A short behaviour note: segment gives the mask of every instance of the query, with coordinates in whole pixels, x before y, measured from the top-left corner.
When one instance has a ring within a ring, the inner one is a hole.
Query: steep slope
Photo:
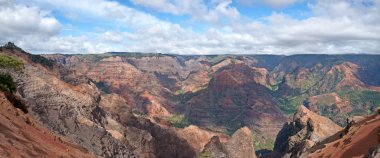
[[[218,133],[213,132],[202,129],[194,125],[191,125],[183,129],[180,129],[178,132],[180,136],[187,140],[187,142],[197,150],[197,152],[201,152],[204,148],[205,145],[210,141],[212,137],[217,136],[218,136],[221,142],[225,142],[228,138],[228,136],[224,134]]]
[[[282,56],[260,55],[226,55],[188,56],[141,53],[121,53],[113,52],[96,55],[43,55],[46,57],[64,65],[69,71],[59,71],[59,78],[75,85],[85,82],[85,78],[75,79],[81,72],[106,93],[116,93],[122,96],[135,114],[149,118],[153,122],[162,126],[173,126],[183,128],[193,123],[204,129],[231,134],[239,128],[246,125],[255,132],[256,150],[263,144],[274,144],[272,139],[281,128],[282,124],[287,121],[283,114],[291,116],[301,104],[316,113],[329,118],[340,125],[345,126],[347,117],[373,113],[380,104],[380,83],[378,78],[380,62],[380,56],[374,55],[302,55]],[[203,136],[200,144],[192,143],[199,151],[206,140]],[[112,117],[116,116],[117,111],[113,111]],[[264,145],[266,150],[272,148]],[[71,71],[80,71],[77,74]],[[194,141],[185,137],[188,141]]]
[[[100,55],[82,55],[73,56],[51,55],[44,55],[47,57],[64,65],[71,70],[77,70],[84,74],[97,84],[102,90],[108,93],[116,93],[120,95],[126,100],[128,104],[135,108],[140,112],[148,115],[151,119],[156,117],[162,119],[167,119],[171,114],[176,112],[176,105],[179,101],[177,95],[190,91],[194,91],[202,87],[208,83],[207,72],[205,73],[204,65],[200,61],[204,59],[195,60],[197,59],[185,59],[180,57],[158,54],[137,54],[133,55],[126,53],[109,53]]]
[[[199,126],[211,129],[215,131],[231,133],[244,126],[248,126],[257,136],[257,141],[261,142],[261,143],[274,141],[269,139],[274,137],[281,128],[282,125],[286,120],[279,108],[278,110],[277,104],[267,88],[253,80],[256,76],[256,70],[249,67],[243,64],[234,64],[226,67],[213,74],[212,79],[207,88],[194,94],[187,94],[193,96],[186,103],[184,106],[186,107],[185,113],[190,122]],[[268,143],[268,148],[271,148]]]
[[[1,69],[1,71],[6,71],[12,74],[12,77],[17,81],[18,91],[29,107],[31,115],[51,130],[61,135],[69,138],[97,155],[105,157],[195,157],[195,151],[188,145],[186,141],[178,137],[174,131],[155,125],[146,119],[133,117],[131,110],[122,98],[103,95],[99,89],[88,79],[81,80],[71,83],[69,79],[65,82],[61,80],[60,69],[65,69],[54,64],[46,67],[43,61],[50,61],[40,56],[38,62],[32,61],[30,55],[18,48],[3,47],[1,52],[18,58],[24,62],[24,71],[18,72],[7,69]],[[112,110],[119,109],[119,116],[113,115]],[[72,71],[64,71],[63,72],[69,73]],[[115,108],[111,106],[121,106]]]
[[[16,107],[25,106],[21,101],[11,94],[6,95],[0,91],[0,157],[94,157],[87,150],[80,146],[73,143],[69,140],[58,135],[52,133],[32,117]],[[9,97],[12,101],[8,100]]]
[[[376,87],[373,81],[369,81],[371,76],[368,72],[377,73],[374,69],[375,65],[380,66],[379,62],[375,60],[378,56],[358,55],[298,55],[286,57],[274,70],[271,76],[273,82],[278,89],[275,95],[279,98],[280,108],[288,114],[292,114],[296,110],[298,106],[302,104],[308,107],[318,114],[331,118],[335,122],[343,126],[346,125],[345,119],[350,116],[359,115],[366,115],[375,112],[380,102],[380,87]]]
[[[228,141],[224,143],[221,143],[218,137],[214,136],[210,141],[210,142],[206,144],[205,148],[201,154],[200,157],[207,157],[228,158],[256,158],[255,151],[253,147],[253,141],[251,137],[252,133],[247,127],[245,127],[236,131]]]
[[[366,117],[362,117],[359,119],[351,119],[347,128],[343,131],[342,131],[311,148],[308,152],[310,152],[309,157],[372,157],[379,157],[377,145],[379,144],[380,120],[380,116],[377,114],[370,116]]]
[[[292,122],[286,123],[277,136],[275,143],[274,151],[273,155],[276,157],[297,157],[304,156],[305,151],[313,146],[320,141],[335,134],[343,129],[327,118],[321,116],[309,110],[304,106],[300,106],[298,110],[295,114]]]

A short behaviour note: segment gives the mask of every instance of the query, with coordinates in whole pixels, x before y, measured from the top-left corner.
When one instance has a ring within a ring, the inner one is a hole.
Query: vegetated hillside
[[[321,115],[329,117],[333,120],[341,125],[345,125],[345,119],[354,115],[363,115],[373,113],[379,104],[378,99],[380,96],[378,84],[368,83],[366,78],[371,78],[363,72],[377,73],[378,69],[373,69],[373,65],[380,65],[379,56],[357,55],[356,60],[349,55],[345,56],[323,56],[317,59],[313,59],[309,64],[304,61],[300,61],[294,60],[290,57],[281,64],[272,72],[272,76],[280,80],[276,94],[279,99],[281,109],[290,114],[300,105],[303,104]],[[362,61],[367,61],[368,65],[363,63],[366,63]],[[285,65],[290,65],[286,68]],[[288,67],[293,67],[291,70]]]
[[[335,122],[343,126],[349,116],[373,113],[378,105],[380,79],[375,74],[379,74],[380,56],[372,55],[295,55],[291,56],[259,55],[228,55],[188,56],[157,54],[129,53],[118,53],[114,52],[97,55],[44,55],[48,58],[62,64],[69,69],[83,73],[93,81],[105,92],[119,94],[135,109],[134,113],[143,114],[154,122],[164,125],[184,127],[190,124],[196,124],[214,131],[224,131],[228,134],[241,127],[248,124],[258,138],[267,137],[260,133],[259,129],[264,127],[263,122],[267,125],[274,125],[287,120],[276,118],[293,115],[300,105],[304,105],[313,111],[317,113],[330,118]],[[256,142],[256,149],[270,149],[274,142],[269,140],[264,143]],[[231,78],[229,74],[239,74],[247,85],[237,87],[233,85],[240,80],[235,81],[236,77]],[[202,111],[197,113],[203,117],[198,119],[194,116],[196,108],[189,108],[190,106],[201,107]],[[236,107],[234,112],[222,113],[229,107]],[[226,89],[213,91],[214,87],[224,86]],[[261,115],[250,115],[245,111],[250,111],[254,113],[264,113]],[[224,84],[229,77],[232,84]],[[274,113],[275,115],[262,116],[266,113]],[[236,65],[247,68],[237,69]],[[257,102],[267,102],[261,105]],[[200,103],[195,106],[192,102]],[[265,107],[264,109],[253,107]],[[254,102],[248,100],[259,100]]]

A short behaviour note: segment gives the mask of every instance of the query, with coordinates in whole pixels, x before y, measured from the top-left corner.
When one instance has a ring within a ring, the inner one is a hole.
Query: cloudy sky
[[[117,0],[0,0],[0,44],[11,41],[28,51],[34,53],[99,53],[111,51],[149,52],[186,54],[292,54],[319,53],[330,54],[353,53],[369,53],[380,54],[380,0]]]

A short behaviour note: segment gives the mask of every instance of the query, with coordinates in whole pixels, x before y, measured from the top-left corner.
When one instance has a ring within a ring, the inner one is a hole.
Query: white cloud
[[[49,12],[42,11],[35,7],[29,7],[12,3],[12,1],[4,1],[0,3],[0,40],[4,40],[8,39],[19,38],[25,36],[41,36],[48,37],[53,36],[59,34],[60,30],[60,25],[58,21],[53,17],[49,16]]]
[[[203,32],[197,32],[189,28],[171,22],[160,20],[152,15],[121,4],[113,1],[103,0],[34,0],[33,2],[25,1],[21,4],[9,3],[0,7],[9,9],[0,9],[0,24],[5,23],[4,27],[0,28],[0,39],[5,42],[3,38],[17,40],[21,47],[34,52],[87,53],[98,53],[110,51],[156,52],[186,54],[252,53],[283,54],[308,53],[380,53],[380,4],[378,0],[368,4],[362,2],[369,0],[321,0],[308,4],[310,11],[310,17],[302,19],[296,19],[283,13],[274,13],[260,21],[256,21],[242,14],[228,0],[213,0],[207,4],[200,0],[189,1],[191,0],[176,1],[158,0],[153,3],[143,0],[134,0],[134,3],[164,12],[171,13],[175,15],[191,15],[193,20],[201,20],[210,22],[210,26]],[[59,35],[60,24],[50,13],[42,10],[59,12],[73,20],[92,22],[96,24],[109,24],[112,27],[89,30],[81,30],[80,26],[69,27],[77,32],[84,31],[90,31],[77,36],[67,35],[68,36]],[[17,21],[16,15],[27,19]],[[3,20],[13,20],[11,24],[6,24]],[[8,15],[16,16],[11,19],[7,19]],[[216,23],[223,23],[223,25],[212,25]],[[25,21],[31,25],[24,25]],[[29,8],[22,4],[28,4]],[[34,15],[30,17],[24,15]]]
[[[217,24],[221,22],[226,22],[226,20],[235,20],[239,18],[240,14],[236,7],[231,6],[232,0],[214,0],[209,2],[202,0],[158,0],[154,1],[148,0],[131,0],[134,4],[139,5],[153,9],[157,11],[162,12],[170,13],[176,15],[190,15],[194,20],[198,20],[215,23]]]
[[[298,2],[302,1],[304,0],[263,0],[263,3],[275,8],[280,8],[285,7]]]

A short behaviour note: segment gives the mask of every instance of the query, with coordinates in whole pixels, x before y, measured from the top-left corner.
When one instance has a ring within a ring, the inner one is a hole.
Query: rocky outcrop
[[[114,122],[114,126],[109,126],[110,122],[105,126],[111,128],[107,130],[110,131],[116,132],[115,136],[120,135],[119,140],[120,140],[132,147],[134,153],[140,157],[144,157],[148,158],[155,157],[172,158],[170,157],[187,158],[191,158],[196,156],[196,150],[184,139],[177,135],[177,132],[172,128],[163,127],[153,123],[149,120],[144,118],[136,117],[133,115],[131,110],[123,98],[114,94],[105,96],[113,98],[113,99],[107,103],[101,102],[101,106],[104,107],[106,114],[111,117],[110,120],[118,120],[118,122]]]
[[[353,119],[349,119],[348,126],[342,131],[332,136],[317,144],[308,151],[309,155],[308,156],[313,158],[322,157],[379,157],[380,129],[380,115],[376,114],[371,116],[361,117],[354,117]]]
[[[221,142],[225,142],[228,138],[228,136],[224,134],[212,132],[204,129],[202,129],[194,125],[191,125],[183,129],[179,129],[178,132],[180,137],[184,138],[193,148],[195,148],[198,153],[202,151],[205,145],[216,135]]]
[[[307,150],[313,146],[317,143],[339,132],[342,128],[327,118],[320,116],[301,105],[300,107],[293,117],[293,121],[285,124],[284,126],[277,136],[274,149],[273,156],[278,157],[298,157],[307,155]]]
[[[113,138],[110,133],[105,130],[105,124],[107,124],[106,116],[103,109],[99,107],[99,102],[101,98],[99,90],[91,82],[90,84],[84,83],[78,86],[74,86],[64,82],[44,70],[34,66],[26,64],[22,74],[15,74],[14,77],[17,81],[19,86],[18,90],[21,95],[26,101],[31,110],[30,113],[41,122],[52,130],[60,134],[68,137],[74,140],[81,145],[98,155],[106,157],[133,157],[132,148]]]
[[[380,158],[380,145],[376,145],[378,146],[374,147],[370,150],[369,157],[372,158]]]
[[[222,144],[217,136],[213,136],[210,141],[206,144],[203,151],[200,155],[199,157],[205,158],[207,157],[224,158],[228,158],[226,147]]]
[[[66,138],[55,134],[51,132],[32,117],[22,111],[19,107],[25,106],[16,104],[23,104],[22,101],[14,102],[18,99],[11,94],[6,95],[2,92],[0,92],[0,157],[84,157],[95,157],[84,148],[72,142],[72,140]],[[13,101],[8,100],[11,97]]]
[[[225,145],[226,145],[227,152],[230,158],[256,158],[255,151],[253,147],[253,144],[252,133],[247,127],[243,127],[235,132],[232,136],[231,139],[229,139]]]
[[[229,140],[225,143],[221,143],[218,137],[214,136],[210,141],[210,142],[206,144],[205,148],[201,154],[201,156],[207,157],[230,158],[256,158],[255,151],[253,147],[253,145],[252,132],[246,127],[245,127],[236,131]]]

